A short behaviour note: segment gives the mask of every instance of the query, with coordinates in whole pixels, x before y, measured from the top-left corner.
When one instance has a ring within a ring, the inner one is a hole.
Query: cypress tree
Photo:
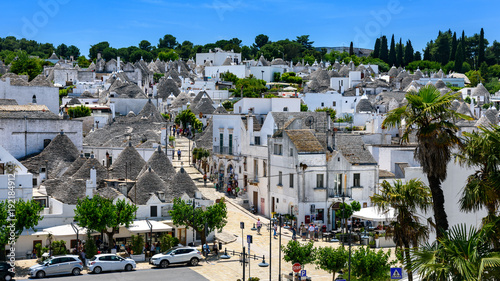
[[[455,61],[456,54],[457,48],[457,43],[456,32],[453,33],[452,41],[450,57],[450,61]]]
[[[387,37],[384,35],[381,40],[380,53],[379,58],[385,62],[388,63],[389,61],[388,50],[388,46]]]
[[[478,53],[478,60],[477,65],[480,66],[481,66],[482,62],[484,62],[485,56],[485,48],[484,31],[482,27],[481,29],[478,47],[479,48]]]
[[[355,55],[354,54],[354,52],[353,43],[351,40],[349,51],[349,56]]]
[[[375,42],[374,50],[372,54],[372,57],[375,58],[379,58],[380,52],[380,38],[377,38]]]
[[[406,44],[404,58],[404,64],[407,65],[413,61],[414,61],[414,50],[411,43],[411,40],[408,40]]]
[[[432,60],[431,53],[431,49],[434,43],[432,39],[427,45],[425,49],[424,48],[423,60],[433,61]]]
[[[401,37],[398,45],[397,48],[397,56],[396,61],[398,66],[403,66],[404,63],[403,58],[403,47],[402,40]]]
[[[461,39],[459,42],[458,42],[456,55],[455,60],[455,72],[461,73],[462,71],[462,66],[464,61],[464,57],[463,44]]]
[[[396,51],[395,46],[394,33],[392,36],[390,48],[389,55],[389,66],[391,66],[396,64]]]

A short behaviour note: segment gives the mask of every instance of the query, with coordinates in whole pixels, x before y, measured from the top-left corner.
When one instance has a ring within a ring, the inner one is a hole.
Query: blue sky
[[[252,1],[230,0],[183,1],[179,0],[88,0],[84,1],[68,0],[28,0],[24,1],[2,1],[2,18],[0,26],[0,37],[11,35],[52,43],[56,46],[62,43],[79,47],[82,54],[87,55],[90,45],[106,40],[115,48],[137,45],[140,41],[146,39],[156,46],[159,38],[166,34],[173,34],[179,42],[188,40],[196,44],[204,44],[223,39],[240,38],[245,45],[252,45],[257,34],[267,34],[273,41],[287,38],[294,39],[299,35],[308,34],[316,46],[348,46],[352,40],[355,46],[373,48],[375,39],[382,34],[390,37],[393,33],[397,39],[411,40],[415,50],[421,50],[429,40],[435,39],[439,30],[465,31],[466,35],[472,35],[479,32],[482,26],[485,31],[485,36],[489,41],[500,40],[500,18],[497,13],[500,3],[496,1],[478,0],[435,1],[423,0],[350,1],[324,0],[299,1],[293,0],[256,0]]]

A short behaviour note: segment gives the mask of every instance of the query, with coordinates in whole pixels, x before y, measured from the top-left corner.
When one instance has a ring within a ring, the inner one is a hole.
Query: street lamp
[[[278,280],[281,280],[281,240],[282,224],[282,216],[283,215],[279,214],[279,224],[280,228],[279,239],[279,276]]]
[[[262,79],[263,80],[264,80],[263,77],[263,75],[265,71],[263,70],[261,70],[262,76],[261,75]]]
[[[76,243],[77,241],[76,248],[76,254],[79,255],[79,229],[75,226],[74,222],[71,222],[71,226],[75,232],[76,234]]]
[[[352,223],[350,227],[346,230],[346,234],[350,235],[349,236],[348,241],[349,250],[348,269],[348,281],[350,281],[351,273],[351,238],[352,240],[351,235]],[[343,191],[342,196],[343,209],[342,212],[343,212],[342,217],[344,220],[344,227],[346,227],[345,208],[345,194]],[[344,244],[345,239],[344,237],[343,242]],[[348,234],[347,232],[348,230]]]

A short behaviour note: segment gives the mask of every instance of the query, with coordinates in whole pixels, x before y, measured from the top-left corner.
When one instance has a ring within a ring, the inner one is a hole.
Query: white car
[[[43,278],[47,276],[67,274],[71,274],[76,276],[81,274],[80,273],[83,268],[83,264],[79,257],[75,255],[64,255],[62,256],[55,256],[48,259],[35,265],[30,267],[29,271],[29,275],[32,277]]]
[[[104,271],[114,271],[121,270],[130,271],[136,268],[136,264],[133,259],[127,258],[126,259],[114,254],[98,254],[88,261],[87,265],[88,267],[88,271],[98,274]]]
[[[189,247],[174,247],[166,252],[159,254],[154,255],[150,260],[150,264],[164,268],[168,267],[171,264],[175,264],[186,263],[192,266],[198,265],[199,261],[203,259],[203,257],[199,251],[195,248]]]

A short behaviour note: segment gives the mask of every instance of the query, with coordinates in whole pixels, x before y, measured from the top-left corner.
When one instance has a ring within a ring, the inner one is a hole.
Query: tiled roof
[[[377,165],[377,163],[367,148],[361,136],[357,135],[345,134],[337,134],[335,137],[336,148],[351,164],[370,165]]]
[[[298,153],[324,153],[325,151],[323,147],[314,134],[313,130],[307,129],[303,129],[299,130],[284,130],[296,148]]]

